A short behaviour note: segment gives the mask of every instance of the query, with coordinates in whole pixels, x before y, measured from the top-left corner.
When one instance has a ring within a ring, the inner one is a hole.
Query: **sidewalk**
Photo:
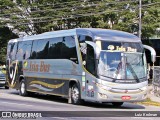
[[[159,97],[155,95],[153,88],[153,85],[149,85],[148,88],[149,88],[148,91],[148,98],[152,99],[151,100],[155,102],[159,102],[160,104],[160,95]]]

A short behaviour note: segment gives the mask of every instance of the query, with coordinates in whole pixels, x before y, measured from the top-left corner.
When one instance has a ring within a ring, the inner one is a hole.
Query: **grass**
[[[141,102],[136,102],[139,104],[149,105],[156,106],[160,106],[160,102],[157,102],[153,101],[149,98],[148,97],[145,101]]]

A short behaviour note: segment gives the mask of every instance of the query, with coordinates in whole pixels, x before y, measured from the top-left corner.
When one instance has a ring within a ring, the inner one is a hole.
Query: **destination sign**
[[[108,48],[108,50],[115,51],[128,52],[137,52],[137,49],[131,47],[127,47],[119,46],[109,45]]]

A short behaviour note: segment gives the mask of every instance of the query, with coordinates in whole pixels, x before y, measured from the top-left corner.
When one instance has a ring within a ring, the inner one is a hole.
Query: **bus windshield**
[[[118,76],[116,76],[117,70],[118,70],[118,68],[121,73],[123,72],[122,69],[122,65],[121,52],[113,52],[115,53],[111,52],[101,51],[100,56],[98,67],[98,69],[99,75],[106,76],[104,77],[118,78]],[[120,63],[121,65],[121,70],[120,69]],[[122,76],[121,77],[122,79]]]
[[[128,47],[130,46],[125,47],[121,46],[121,43],[117,44],[116,42],[116,46],[111,45],[105,46],[110,50],[102,50],[100,53],[99,61],[98,66],[98,75],[100,76],[107,77],[118,80],[126,80],[124,79],[130,80],[134,80],[138,82],[142,79],[146,77],[146,67],[145,69],[146,64],[145,62],[143,50],[138,46],[137,48],[133,47]],[[135,44],[134,45],[135,47]],[[131,51],[128,51],[129,50]]]

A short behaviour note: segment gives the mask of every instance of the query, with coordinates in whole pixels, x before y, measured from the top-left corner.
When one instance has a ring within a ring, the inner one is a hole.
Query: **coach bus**
[[[8,42],[7,53],[7,83],[9,87],[13,88],[18,89],[20,95],[25,96],[33,92],[45,94],[55,95],[64,97],[68,99],[68,103],[79,104],[83,101],[99,102],[102,103],[111,102],[113,105],[120,106],[125,102],[141,101],[145,99],[147,95],[147,87],[148,83],[147,78],[147,67],[145,54],[144,47],[150,49],[154,60],[154,49],[148,46],[144,46],[139,38],[132,34],[120,31],[114,30],[101,29],[91,28],[75,28],[77,29],[63,30],[51,32],[47,32],[42,34],[24,37],[23,38],[13,39]]]

